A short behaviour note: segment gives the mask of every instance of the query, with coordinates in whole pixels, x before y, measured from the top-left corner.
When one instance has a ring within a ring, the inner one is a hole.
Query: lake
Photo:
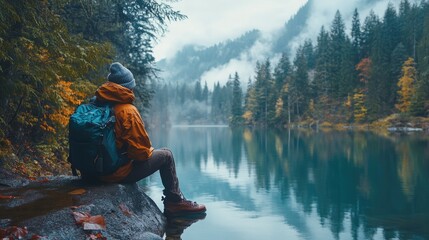
[[[149,132],[154,148],[167,147],[171,149],[174,155],[181,188],[187,198],[207,205],[207,216],[186,228],[181,236],[183,240],[212,239],[256,240],[263,239],[429,239],[429,136],[420,133],[404,134],[377,134],[370,132],[346,131],[315,132],[311,130],[289,131],[258,129],[234,129],[224,126],[176,126],[169,129],[153,130]],[[163,189],[158,172],[140,183],[146,190],[148,195],[163,209],[161,198]]]

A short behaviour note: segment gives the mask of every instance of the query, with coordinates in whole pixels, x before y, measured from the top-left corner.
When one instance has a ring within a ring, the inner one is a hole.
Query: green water
[[[429,239],[429,135],[417,134],[404,135],[388,134],[380,135],[368,132],[333,132],[291,131],[244,129],[232,130],[227,127],[181,126],[165,130],[150,130],[150,136],[155,147],[168,147],[173,151],[182,190],[187,198],[203,203],[208,207],[206,218],[195,223],[185,229],[181,237],[185,240],[204,239],[241,239],[245,240],[258,239]],[[162,187],[158,173],[140,184],[147,186],[147,192],[162,209],[161,196]]]

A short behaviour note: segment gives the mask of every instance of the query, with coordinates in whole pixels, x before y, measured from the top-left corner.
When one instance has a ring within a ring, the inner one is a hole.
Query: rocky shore
[[[137,239],[161,239],[165,231],[166,220],[163,214],[153,201],[143,191],[137,184],[124,185],[116,184],[89,185],[75,177],[65,176],[42,178],[31,180],[17,177],[4,172],[0,172],[0,237],[10,239]]]

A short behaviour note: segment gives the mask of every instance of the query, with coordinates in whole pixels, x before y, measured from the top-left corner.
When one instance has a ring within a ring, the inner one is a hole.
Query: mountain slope
[[[252,30],[247,32],[238,38],[233,40],[229,40],[206,48],[193,45],[189,45],[185,47],[175,55],[173,59],[169,60],[163,60],[157,63],[158,67],[161,69],[168,69],[168,72],[165,71],[161,76],[167,80],[184,81],[193,81],[198,80],[203,73],[213,68],[227,63],[232,59],[239,57],[242,52],[246,51],[255,44],[256,40],[259,39],[261,34],[259,30]]]

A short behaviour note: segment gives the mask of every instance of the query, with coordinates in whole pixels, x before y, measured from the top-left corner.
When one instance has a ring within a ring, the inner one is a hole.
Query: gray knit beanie
[[[125,67],[120,63],[119,62],[115,62],[110,65],[110,72],[107,77],[110,82],[113,82],[127,88],[132,89],[136,86],[136,83],[134,78],[133,75],[130,70]]]

